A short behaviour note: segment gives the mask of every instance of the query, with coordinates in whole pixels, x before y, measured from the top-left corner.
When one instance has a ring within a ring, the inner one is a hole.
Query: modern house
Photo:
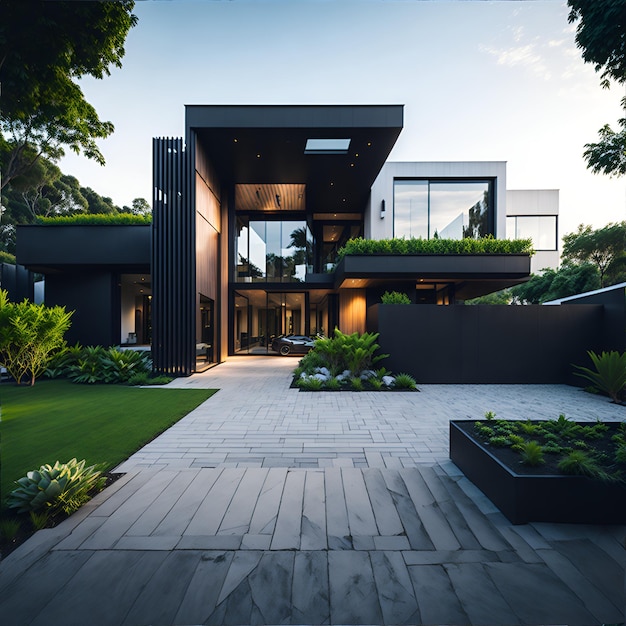
[[[187,375],[234,354],[271,354],[271,338],[284,334],[327,334],[336,326],[346,333],[368,329],[368,312],[386,290],[404,290],[416,304],[451,305],[525,281],[531,272],[529,255],[490,256],[345,257],[337,264],[339,248],[350,238],[435,237],[457,239],[490,235],[532,237],[556,254],[558,192],[515,192],[506,190],[506,162],[395,163],[386,161],[403,127],[403,106],[194,106],[186,106],[185,138],[153,140],[153,222],[151,226],[27,226],[18,228],[17,262],[45,275],[47,304],[62,304],[76,311],[69,339],[87,344],[150,343],[157,368],[172,375]],[[507,203],[515,210],[507,219]]]

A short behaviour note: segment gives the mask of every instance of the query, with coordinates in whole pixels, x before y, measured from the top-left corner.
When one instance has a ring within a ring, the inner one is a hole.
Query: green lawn
[[[41,380],[33,387],[20,387],[7,383],[0,384],[0,470],[1,502],[13,488],[13,481],[46,463],[63,462],[75,457],[79,460],[86,459],[88,465],[103,463],[108,471],[211,396],[216,390],[141,388],[116,385],[81,385],[62,380]]]

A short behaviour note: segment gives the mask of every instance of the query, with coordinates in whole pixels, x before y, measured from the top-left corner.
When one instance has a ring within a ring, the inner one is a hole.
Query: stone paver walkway
[[[624,408],[564,386],[427,386],[419,393],[306,394],[288,388],[293,359],[238,358],[200,375],[174,382],[176,386],[219,387],[221,391],[121,466],[126,474],[58,528],[41,531],[0,563],[0,622],[4,626],[30,624],[60,625],[223,624],[599,624],[625,621],[626,527],[537,524],[514,526],[447,460],[447,420],[480,416],[488,409],[503,417],[556,417],[561,412],[574,419],[625,419]]]

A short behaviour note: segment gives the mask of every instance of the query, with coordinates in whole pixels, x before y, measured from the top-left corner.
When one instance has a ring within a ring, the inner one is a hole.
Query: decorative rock
[[[383,384],[387,386],[387,387],[391,387],[394,385],[395,381],[395,377],[391,376],[384,376],[382,379]]]

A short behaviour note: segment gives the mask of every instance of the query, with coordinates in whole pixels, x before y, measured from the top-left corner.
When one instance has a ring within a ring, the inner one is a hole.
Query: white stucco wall
[[[394,178],[492,178],[496,179],[495,190],[496,220],[495,218],[496,237],[504,238],[506,233],[506,201],[506,161],[469,161],[465,162],[386,162],[371,189],[370,199],[365,215],[364,229],[365,239],[385,239],[393,237],[393,186]],[[385,217],[381,219],[381,208],[383,200],[385,201]]]

